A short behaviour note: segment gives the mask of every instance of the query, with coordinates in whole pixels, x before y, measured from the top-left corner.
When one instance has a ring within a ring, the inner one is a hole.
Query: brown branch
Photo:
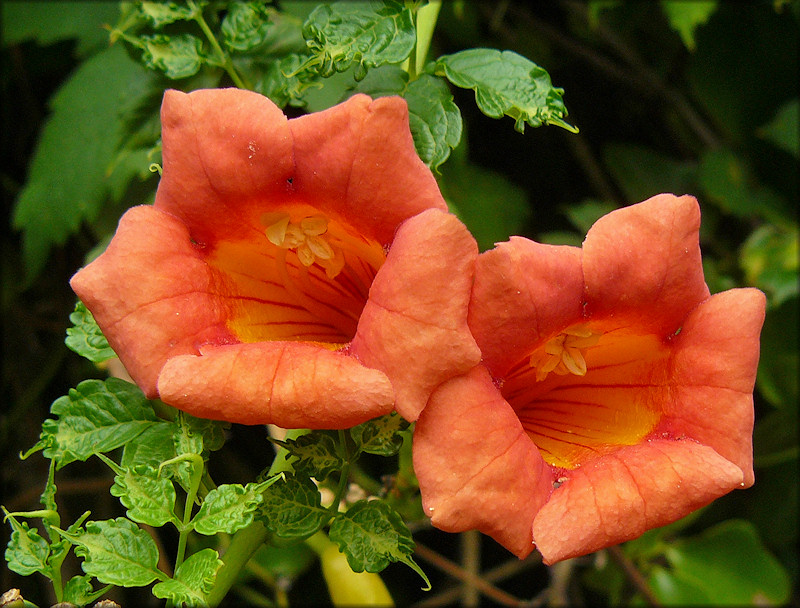
[[[622,550],[618,545],[607,548],[609,554],[623,570],[630,581],[643,596],[648,605],[658,607],[662,605],[651,589],[645,578],[632,561]]]
[[[492,585],[482,577],[471,573],[436,552],[417,542],[415,552],[418,556],[449,575],[463,582],[467,582],[475,587],[482,593],[496,602],[504,606],[517,607],[522,606],[525,602]]]

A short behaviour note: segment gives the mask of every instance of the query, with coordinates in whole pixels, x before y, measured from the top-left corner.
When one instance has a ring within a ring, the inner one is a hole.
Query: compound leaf
[[[191,606],[206,605],[207,595],[210,591],[215,581],[217,572],[223,563],[220,559],[216,549],[206,548],[192,555],[177,567],[173,579],[166,581],[162,581],[153,586],[152,592],[155,597],[169,600],[176,605],[185,604]]]

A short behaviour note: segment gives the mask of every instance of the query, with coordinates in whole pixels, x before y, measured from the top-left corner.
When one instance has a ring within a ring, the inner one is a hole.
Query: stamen
[[[544,380],[550,372],[560,375],[572,374],[583,377],[587,372],[587,365],[584,355],[584,351],[597,345],[602,334],[591,330],[584,325],[577,325],[568,328],[558,335],[550,339],[539,349],[530,356],[530,366],[536,369],[536,378],[538,382]]]

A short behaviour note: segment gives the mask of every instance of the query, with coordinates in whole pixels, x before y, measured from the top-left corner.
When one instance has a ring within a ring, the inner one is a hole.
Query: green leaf
[[[105,337],[96,322],[92,314],[81,301],[77,301],[74,312],[68,317],[74,326],[66,330],[67,335],[65,342],[68,348],[91,361],[96,363],[108,360],[116,356],[115,352],[110,347]]]
[[[161,464],[177,456],[173,437],[179,430],[179,426],[173,422],[161,421],[146,429],[140,434],[125,444],[120,464],[124,467],[131,468],[144,465],[157,469]]]
[[[798,136],[800,117],[800,101],[796,98],[782,105],[772,119],[757,130],[757,134],[761,137],[796,157],[800,157],[800,140]]]
[[[206,59],[203,52],[203,45],[202,40],[190,34],[183,34],[169,37],[161,34],[141,36],[141,43],[143,51],[142,62],[148,68],[162,72],[170,79],[178,79],[190,77],[198,72]]]
[[[147,71],[127,56],[123,48],[118,45],[104,50],[81,64],[50,101],[51,113],[44,126],[31,163],[27,182],[17,200],[13,218],[13,228],[23,231],[23,257],[26,269],[26,281],[30,282],[44,268],[51,246],[64,244],[68,236],[75,233],[83,221],[94,222],[111,186],[111,177],[106,170],[122,137],[120,107],[126,99],[139,95],[141,86],[150,78]]]
[[[107,452],[123,445],[158,422],[151,405],[136,386],[116,378],[110,378],[104,382],[97,380],[87,380],[82,382],[66,396],[57,399],[51,406],[51,413],[59,417],[57,420],[49,419],[42,424],[42,437],[37,445],[44,448],[44,456],[56,460],[58,469],[76,460],[84,461],[94,454]]]
[[[263,4],[255,2],[235,2],[230,4],[226,15],[221,24],[222,41],[230,50],[243,53],[256,50],[267,41],[271,27],[269,12]]]
[[[439,183],[443,195],[451,209],[467,226],[477,241],[480,251],[491,249],[495,243],[507,240],[512,234],[518,234],[523,230],[531,212],[526,193],[520,188],[498,173],[464,161],[446,163],[442,168]]]
[[[462,117],[459,109],[453,101],[453,97],[444,81],[432,75],[423,74],[409,83],[403,94],[408,104],[410,128],[418,155],[431,169],[436,169],[447,160],[451,151],[460,143],[462,132]]]
[[[307,538],[317,531],[326,523],[330,516],[329,511],[321,507],[319,490],[313,482],[307,478],[299,478],[292,475],[287,475],[285,480],[275,483],[264,492],[262,506],[258,517],[268,529],[281,538]]]
[[[111,586],[106,586],[98,590],[94,590],[91,581],[92,577],[87,575],[82,576],[75,576],[70,579],[64,587],[62,601],[65,604],[71,604],[77,606],[86,606],[94,602],[103,595],[108,592]]]
[[[173,605],[186,604],[190,606],[206,605],[207,596],[214,584],[218,570],[224,564],[215,550],[210,548],[206,548],[192,555],[177,567],[173,579],[160,582],[153,586],[152,592],[155,597],[170,600]]]
[[[797,371],[800,366],[800,357],[798,353],[798,321],[798,298],[791,298],[779,306],[768,308],[761,336],[761,350],[757,378],[757,384],[759,391],[769,403],[780,409],[797,408],[799,396]]]
[[[50,544],[38,532],[35,528],[30,528],[26,521],[20,522],[3,507],[3,511],[13,530],[5,552],[5,559],[9,569],[23,576],[28,576],[36,572],[41,572],[47,575],[50,568],[47,562],[50,552]]]
[[[591,199],[587,199],[578,204],[565,206],[562,208],[564,213],[572,224],[577,228],[581,235],[585,235],[595,222],[603,216],[616,209],[617,204]]]
[[[656,194],[663,192],[683,193],[691,191],[696,170],[695,164],[676,160],[658,153],[649,148],[633,144],[608,144],[603,151],[603,160],[623,193],[626,201],[631,203],[642,201]]]
[[[666,605],[681,606],[713,605],[703,587],[698,582],[681,571],[672,571],[657,564],[652,569],[648,578],[648,584],[658,599]]]
[[[170,521],[178,525],[178,521],[174,513],[176,495],[173,483],[167,478],[159,477],[157,469],[145,466],[140,466],[133,468],[124,468],[113,465],[116,473],[114,484],[110,489],[110,494],[119,498],[121,503],[126,507],[128,518],[136,522],[156,527],[160,527]],[[108,459],[100,455],[109,465]]]
[[[231,534],[251,524],[262,500],[262,495],[265,489],[280,479],[280,475],[261,483],[248,483],[245,487],[238,484],[223,484],[212,490],[205,497],[200,509],[191,522],[195,531],[204,535],[213,535],[223,532]]]
[[[77,54],[84,58],[108,45],[109,34],[102,26],[115,21],[120,14],[118,3],[96,2],[91,4],[91,9],[87,10],[86,3],[54,1],[20,2],[3,2],[2,7],[2,38],[4,46],[17,44],[33,38],[42,47],[62,40],[78,39]]]
[[[354,504],[346,513],[338,513],[331,524],[329,533],[330,539],[338,544],[340,549],[346,556],[351,569],[355,572],[380,572],[387,567],[390,562],[400,562],[406,564],[421,576],[430,590],[430,583],[427,577],[411,556],[414,549],[414,544],[411,534],[399,514],[383,501],[377,500],[369,501],[363,500]]]
[[[661,6],[672,28],[679,34],[687,49],[693,51],[696,47],[694,33],[696,28],[706,23],[717,8],[717,0],[695,0],[688,2],[681,0],[661,0]]]
[[[668,546],[665,555],[676,575],[690,581],[704,592],[713,605],[750,605],[767,603],[781,606],[789,599],[790,585],[788,574],[775,557],[766,550],[752,524],[744,520],[728,520],[717,525],[698,536],[680,539]]]
[[[84,558],[82,566],[85,573],[96,578],[101,582],[124,587],[135,587],[144,586],[165,576],[157,569],[158,557],[158,549],[154,541],[146,531],[139,528],[129,520],[121,517],[111,520],[86,522],[85,528],[74,533],[59,531],[61,535],[76,545],[75,554]]]
[[[300,107],[305,106],[306,102],[303,95],[306,90],[318,77],[316,73],[303,68],[306,63],[308,57],[295,54],[291,54],[279,60],[272,60],[266,67],[261,77],[254,86],[256,91],[270,98],[276,105],[283,107],[289,104]]]
[[[698,170],[699,183],[705,194],[705,199],[715,204],[725,212],[748,220],[755,216],[759,216],[779,222],[785,214],[785,204],[779,196],[768,189],[759,185],[749,165],[729,148],[712,148],[703,153]]]
[[[350,431],[352,437],[360,451],[387,457],[397,454],[403,444],[403,438],[400,433],[409,428],[409,423],[395,412],[366,422],[354,427]]]
[[[308,46],[315,55],[320,74],[326,77],[336,72],[342,72],[356,63],[355,80],[360,80],[366,75],[367,69],[388,63],[401,63],[410,55],[416,43],[416,35],[411,11],[400,3],[388,0],[381,4],[361,2],[337,2],[330,5],[324,4],[317,7],[309,16],[303,27],[303,34],[307,41]]]
[[[567,111],[562,99],[563,90],[552,86],[549,74],[542,68],[515,52],[484,48],[475,48],[440,57],[436,62],[435,73],[444,76],[454,85],[474,90],[478,107],[485,114],[493,118],[501,118],[504,114],[515,119],[515,130],[524,133],[525,123],[535,128],[544,124],[559,126],[575,133],[577,129],[564,121]]]
[[[764,224],[755,230],[744,243],[740,252],[740,262],[745,272],[748,284],[756,286],[768,293],[770,297],[770,305],[779,306],[785,301],[798,295],[798,273],[799,261],[798,232],[795,226],[784,230],[773,224]]]
[[[154,28],[158,29],[168,24],[182,20],[190,20],[194,18],[194,11],[191,7],[181,6],[175,2],[161,2],[143,1],[138,3],[139,10],[144,17],[151,23]]]
[[[310,477],[314,477],[319,481],[324,481],[332,473],[341,469],[343,465],[343,461],[338,452],[337,444],[331,435],[323,431],[312,431],[296,438],[283,441],[272,439],[271,441],[288,450],[292,459],[290,463],[295,472]]]

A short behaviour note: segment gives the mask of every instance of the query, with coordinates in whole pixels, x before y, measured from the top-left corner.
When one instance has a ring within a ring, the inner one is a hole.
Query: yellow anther
[[[531,367],[535,368],[537,381],[543,381],[550,372],[560,375],[572,374],[583,377],[587,372],[587,365],[584,356],[585,350],[597,345],[600,339],[601,333],[594,332],[583,325],[578,325],[569,328],[548,341],[538,350],[531,355],[530,360]]]
[[[321,216],[314,216],[302,218],[299,222],[293,222],[288,214],[282,213],[270,213],[262,215],[262,222],[266,227],[265,233],[269,241],[280,248],[295,250],[301,265],[308,267],[316,262],[325,269],[328,277],[333,278],[341,271],[345,264],[344,255],[329,242],[327,235],[328,229],[328,219]]]

